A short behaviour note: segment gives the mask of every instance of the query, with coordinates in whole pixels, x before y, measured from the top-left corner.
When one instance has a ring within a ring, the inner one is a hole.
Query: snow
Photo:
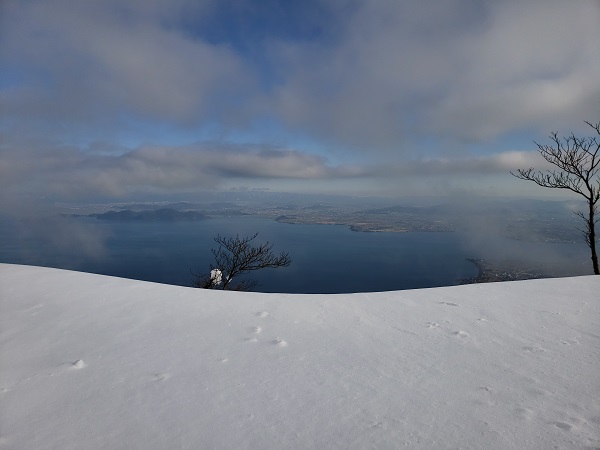
[[[45,268],[0,264],[0,448],[5,449],[221,449],[388,448],[433,449],[591,449],[600,447],[600,277],[595,276],[474,285],[407,291],[334,295],[263,294],[202,290]]]
[[[213,286],[217,286],[221,284],[222,282],[222,271],[219,269],[212,269],[210,273],[210,278],[212,285]]]

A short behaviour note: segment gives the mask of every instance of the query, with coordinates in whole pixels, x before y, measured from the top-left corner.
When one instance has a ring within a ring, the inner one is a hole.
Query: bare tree
[[[223,237],[219,235],[214,239],[219,247],[211,250],[214,257],[214,264],[210,265],[210,274],[199,275],[193,274],[196,278],[193,282],[194,287],[210,289],[221,289],[226,290],[230,289],[244,291],[249,290],[256,286],[258,282],[251,280],[240,280],[232,283],[233,278],[252,271],[267,268],[287,267],[291,262],[290,254],[282,252],[278,257],[272,252],[273,244],[268,242],[255,246],[251,245],[258,233],[244,238],[237,235],[233,237]]]
[[[549,145],[536,144],[539,152],[544,159],[560,170],[537,171],[533,168],[525,169],[518,169],[517,173],[510,172],[515,177],[534,182],[540,186],[548,188],[567,189],[584,197],[587,202],[587,211],[574,213],[585,221],[585,228],[580,230],[584,234],[586,242],[590,248],[594,274],[600,274],[596,246],[596,237],[595,226],[597,222],[598,204],[600,197],[600,121],[594,124],[586,121],[586,123],[596,131],[597,136],[585,137],[578,137],[573,134],[560,139],[555,131],[550,136],[553,143]]]

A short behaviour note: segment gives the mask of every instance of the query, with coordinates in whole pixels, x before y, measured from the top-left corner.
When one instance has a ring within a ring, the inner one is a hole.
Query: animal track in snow
[[[396,330],[407,334],[419,336],[417,335],[419,334],[399,327],[391,327]]]
[[[259,335],[264,330],[259,326],[252,326],[254,327],[250,327],[248,331],[253,334],[255,335]],[[257,337],[252,337],[245,339],[248,342],[258,342],[258,341]],[[262,313],[258,313],[257,315],[260,314]]]
[[[169,378],[170,378],[170,374],[166,373],[156,372],[157,373],[153,373],[152,376],[153,381],[160,382],[161,382]]]
[[[435,322],[427,322],[427,327],[431,329],[432,328],[439,328],[439,324],[438,324]]]
[[[268,317],[269,315],[269,313],[265,311],[260,312],[256,313],[256,316],[262,318]]]
[[[440,304],[444,304],[450,306],[460,306],[459,304],[450,302],[442,302],[444,301],[440,302]]]
[[[521,348],[527,352],[538,353],[543,353],[545,350],[543,348],[534,346],[525,346]]]
[[[78,360],[72,363],[72,367],[76,369],[81,369],[85,367],[86,367],[86,365],[83,360]]]
[[[273,344],[278,346],[279,347],[284,347],[288,345],[288,344],[286,341],[279,338],[275,338],[277,339],[273,340]]]
[[[464,338],[468,337],[470,335],[467,332],[459,330],[459,331],[454,332],[455,335],[459,337]]]

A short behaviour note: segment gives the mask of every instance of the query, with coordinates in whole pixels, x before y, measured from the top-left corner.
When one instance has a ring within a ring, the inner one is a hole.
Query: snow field
[[[600,448],[600,277],[593,276],[391,292],[330,295],[259,294],[200,290],[45,268],[0,264],[0,449],[45,449],[286,448],[549,449]]]

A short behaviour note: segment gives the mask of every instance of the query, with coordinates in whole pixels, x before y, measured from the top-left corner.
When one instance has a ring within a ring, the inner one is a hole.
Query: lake
[[[295,225],[279,223],[269,219],[242,216],[178,222],[150,221],[111,222],[88,218],[69,218],[25,225],[3,220],[0,230],[0,262],[26,264],[55,267],[162,283],[190,286],[193,278],[190,272],[207,273],[212,259],[211,248],[216,248],[213,236],[248,236],[258,232],[257,243],[267,241],[274,243],[274,252],[287,251],[293,262],[288,268],[266,269],[250,275],[261,284],[253,290],[266,292],[307,293],[343,293],[410,289],[454,285],[462,279],[477,276],[478,270],[467,258],[485,258],[502,253],[517,257],[527,255],[560,260],[562,264],[580,264],[586,253],[585,245],[565,244],[524,243],[500,238],[480,237],[452,232],[365,233],[352,231],[344,225]]]

